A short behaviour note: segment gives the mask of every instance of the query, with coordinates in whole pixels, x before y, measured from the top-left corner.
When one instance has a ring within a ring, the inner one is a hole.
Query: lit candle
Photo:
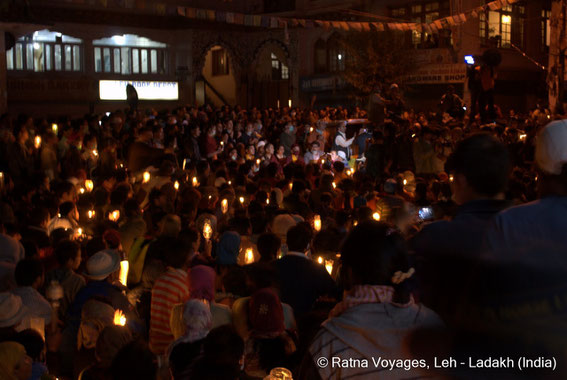
[[[525,140],[527,136],[526,134],[521,134],[519,137],[520,140]]]
[[[221,210],[223,214],[226,214],[228,211],[228,201],[227,199],[223,199],[221,202]]]
[[[120,216],[120,212],[119,210],[115,210],[111,212],[108,217],[110,221],[117,222],[119,220]]]
[[[314,227],[315,231],[319,232],[321,229],[321,220],[320,215],[315,215],[314,218]]]
[[[184,159],[183,162],[183,168],[182,166],[183,170],[185,170],[187,161],[187,159]]]
[[[36,149],[39,149],[41,145],[41,136],[36,136],[34,141],[34,145]]]
[[[333,264],[334,264],[333,260],[325,260],[325,267],[330,276],[331,275],[333,270]]]
[[[335,182],[333,180],[332,185],[335,190],[337,186]]]
[[[291,181],[289,184],[289,190],[292,191],[293,185],[293,184]]]
[[[180,189],[179,188],[180,185],[178,181],[175,181],[174,183],[174,187],[176,191]]]
[[[310,129],[310,133],[313,132],[314,128],[312,126]]]
[[[230,187],[231,185],[231,181],[229,179],[228,184]]]
[[[222,148],[224,145],[224,141],[221,141],[220,144]]]
[[[404,178],[403,183],[404,186],[407,185],[407,180],[405,179]]]
[[[452,175],[449,176],[449,181],[452,182],[453,182],[454,178],[454,176]]]
[[[85,189],[81,187],[79,190],[80,194],[84,194],[85,193]]]
[[[193,187],[198,187],[199,183],[198,182],[197,177],[193,177],[192,179],[192,183]]]
[[[245,198],[241,196],[240,198],[239,196],[239,200],[241,204],[243,204],[245,199],[243,199]]]
[[[261,160],[259,159],[257,159],[256,162],[256,163],[259,167]]]
[[[83,235],[83,231],[82,228],[78,228],[77,231],[77,236],[80,237]]]
[[[319,264],[323,264],[323,259],[320,255],[317,259],[317,261]]]
[[[93,190],[94,186],[93,181],[91,180],[86,180],[85,183],[85,188],[87,192],[91,192]]]
[[[374,212],[372,215],[373,219],[377,221],[379,221],[381,217],[379,212]]]
[[[269,205],[270,204],[270,200],[268,197],[266,200],[266,205]]]
[[[128,260],[122,260],[120,263],[120,268],[119,279],[120,283],[124,286],[127,286],[127,281],[129,269],[129,264]]]
[[[98,155],[98,151],[96,149],[92,150],[92,152],[93,156],[97,157]]]
[[[126,318],[123,313],[120,309],[117,309],[114,314],[114,325],[125,326],[126,324]]]
[[[245,254],[245,262],[246,264],[250,264],[254,262],[254,256],[252,248],[247,248]]]
[[[208,219],[207,219],[204,224],[203,229],[203,235],[206,240],[208,240],[211,238],[212,234],[212,228]]]
[[[58,125],[55,123],[53,123],[52,126],[52,130],[56,135],[58,131]]]
[[[325,159],[321,159],[323,160],[321,162],[323,166],[325,163]]]
[[[292,106],[292,100],[290,99],[288,99],[288,107],[291,108]]]
[[[146,170],[143,174],[143,183],[148,183],[150,180],[151,176],[149,172],[147,171]]]
[[[90,219],[94,218],[95,214],[95,211],[93,210],[89,210],[87,214],[89,219]]]

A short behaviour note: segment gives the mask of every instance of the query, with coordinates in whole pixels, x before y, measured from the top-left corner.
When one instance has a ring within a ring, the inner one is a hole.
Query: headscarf
[[[14,342],[4,342],[0,344],[0,379],[7,380],[17,380],[13,373],[15,368],[22,358],[26,353],[24,346],[18,343]]]
[[[84,305],[82,309],[81,322],[77,336],[77,347],[79,351],[83,347],[89,349],[95,348],[97,340],[101,331],[107,326],[113,325],[114,315],[115,309],[106,303],[94,300],[89,300]]]
[[[198,265],[190,269],[189,278],[189,286],[190,294],[192,299],[206,300],[211,303],[214,299],[215,270],[210,267],[203,265]]]
[[[175,305],[172,311],[170,324],[173,335],[180,337],[170,346],[169,351],[176,345],[180,343],[191,343],[205,338],[212,327],[212,316],[209,305],[206,301],[191,299],[182,306],[181,304]],[[183,309],[182,318],[179,318],[181,306]]]
[[[236,265],[239,251],[241,238],[239,234],[235,232],[231,231],[225,231],[222,235],[216,247],[217,262],[221,265]]]
[[[251,336],[258,338],[273,338],[282,334],[285,330],[283,310],[279,297],[272,288],[264,288],[255,292],[251,297],[248,305],[249,311],[249,320],[251,327]]]

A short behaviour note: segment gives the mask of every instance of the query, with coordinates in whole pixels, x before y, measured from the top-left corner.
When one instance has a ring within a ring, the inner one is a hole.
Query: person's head
[[[192,136],[195,138],[199,137],[200,135],[200,129],[198,125],[196,124],[191,124],[189,128],[191,136]]]
[[[268,154],[274,154],[274,148],[273,143],[272,145],[271,143],[266,145],[265,152]]]
[[[510,160],[509,153],[505,145],[489,134],[482,133],[466,138],[460,142],[453,153],[446,162],[446,172],[453,174],[453,194],[457,204],[462,204],[475,199],[498,198],[502,196],[507,186],[510,167]]]
[[[58,198],[60,203],[67,202],[73,202],[77,199],[77,194],[75,186],[69,182],[65,181],[58,184],[55,188],[55,192]]]
[[[186,268],[188,264],[188,260],[191,249],[186,245],[182,239],[174,237],[165,239],[163,244],[165,261],[168,266],[178,269]]]
[[[27,354],[34,362],[41,362],[45,360],[45,343],[43,338],[41,334],[37,330],[29,328],[19,332],[15,337],[14,340],[24,346]]]
[[[24,346],[19,343],[9,341],[11,342],[4,342],[0,343],[0,378],[8,380],[26,380],[30,378],[32,374],[32,360],[26,353]]]
[[[302,252],[306,252],[311,242],[312,236],[312,231],[308,227],[303,224],[299,224],[292,227],[287,231],[286,240],[287,245],[289,251]]]
[[[244,342],[232,325],[223,325],[210,331],[203,343],[203,357],[195,366],[195,368],[191,375],[192,379],[204,380],[219,379],[237,379],[239,374],[241,365],[243,364],[244,346]]]
[[[281,240],[278,236],[273,233],[263,233],[258,237],[257,245],[258,251],[261,257],[261,261],[272,261],[276,259],[281,246]]]
[[[160,222],[160,230],[159,232],[161,236],[177,237],[181,229],[181,221],[180,217],[174,214],[167,214]]]
[[[285,152],[285,147],[282,145],[281,144],[278,148],[277,153],[279,156],[283,156]]]
[[[120,349],[114,358],[111,365],[110,370],[112,380],[134,379],[141,380],[157,380],[158,365],[156,356],[152,353],[146,344],[139,341],[133,341]]]
[[[216,251],[217,259],[218,264],[228,266],[232,265],[236,265],[241,241],[240,235],[236,232],[231,231],[227,231],[222,234],[216,247]]]
[[[551,195],[559,195],[563,196],[567,195],[567,144],[565,143],[567,136],[567,120],[558,120],[550,123],[541,130],[536,139],[535,157],[535,161],[538,172],[538,189],[540,196]]]
[[[338,127],[338,131],[342,133],[345,133],[347,129],[347,123],[346,121],[342,121],[339,125]]]
[[[24,259],[19,261],[15,269],[15,277],[16,283],[18,287],[32,287],[36,289],[40,288],[44,282],[44,270],[43,266],[39,260],[31,259]]]
[[[311,144],[311,152],[313,153],[317,153],[319,151],[320,147],[320,146],[319,142],[316,141]]]
[[[95,353],[97,359],[100,365],[104,368],[109,368],[114,358],[120,350],[122,348],[133,340],[132,333],[127,326],[111,325],[105,327],[100,333],[96,342]]]
[[[76,270],[79,268],[81,261],[81,254],[80,245],[76,241],[70,240],[62,240],[56,245],[54,252],[56,258],[58,262],[61,267],[66,267],[72,270]]]
[[[447,88],[447,94],[451,95],[455,93],[455,89],[454,86],[450,85]]]
[[[86,277],[92,280],[98,281],[107,280],[111,282],[116,279],[120,268],[120,257],[117,251],[111,250],[104,250],[96,253],[87,260],[86,265]]]
[[[189,272],[189,287],[191,298],[201,300],[205,300],[208,302],[214,302],[215,282],[216,273],[213,268],[203,265],[198,265],[191,268]]]
[[[403,282],[399,283],[394,280],[397,272],[404,273],[412,273],[409,262],[407,248],[404,240],[398,232],[387,223],[372,221],[367,221],[357,225],[346,238],[341,248],[341,257],[342,269],[341,274],[345,288],[349,290],[358,285],[378,285],[393,286],[400,297],[409,297],[409,294],[397,291],[402,289]]]
[[[200,299],[191,299],[184,303],[183,311],[184,337],[186,341],[192,342],[200,340],[206,337],[213,325],[213,318],[211,313],[209,304]]]
[[[251,327],[251,334],[256,338],[273,338],[279,336],[285,330],[283,308],[279,298],[275,291],[270,288],[264,288],[255,292],[251,297],[248,304],[248,309],[249,323]]]

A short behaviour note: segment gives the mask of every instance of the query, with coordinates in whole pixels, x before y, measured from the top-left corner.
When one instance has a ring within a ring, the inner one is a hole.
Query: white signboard
[[[129,83],[133,85],[137,92],[139,100],[178,100],[179,96],[178,91],[178,82],[154,81],[131,81],[109,80],[99,80],[99,95],[101,100],[127,100],[126,87]]]
[[[417,69],[411,74],[406,76],[405,81],[406,84],[435,84],[458,83],[464,83],[466,76],[466,66],[463,62],[458,64],[439,64],[425,65]]]

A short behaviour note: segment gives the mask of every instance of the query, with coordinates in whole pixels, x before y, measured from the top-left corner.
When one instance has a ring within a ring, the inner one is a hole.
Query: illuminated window
[[[482,43],[486,46],[507,48],[513,45],[523,48],[524,42],[525,7],[521,4],[505,5],[499,10],[489,10],[479,15],[479,32]]]
[[[392,17],[400,17],[406,15],[406,8],[394,8],[396,9],[392,9],[391,12]]]
[[[125,34],[99,39],[93,41],[94,49],[95,73],[107,73],[112,72],[116,74],[126,75],[137,74],[167,74],[167,44],[151,40],[147,38],[129,34]]]
[[[542,39],[541,44],[542,42],[542,49],[545,50],[549,48],[550,42],[550,15],[551,11],[549,10],[542,10],[541,32]]]
[[[345,63],[346,51],[342,45],[338,35],[334,34],[327,42],[328,53],[329,57],[329,70],[332,72],[345,71]]]
[[[271,53],[271,58],[272,76],[272,80],[290,79],[289,78],[289,69],[286,65],[279,61],[278,57],[273,53]]]
[[[7,70],[26,70],[36,72],[55,71],[82,71],[82,40],[47,30],[41,30],[19,38],[14,47],[6,52],[7,66]]]
[[[411,14],[406,19],[414,23],[421,24],[421,23],[430,24],[442,17],[448,16],[450,13],[448,3],[430,2],[431,3],[415,4],[410,7]],[[429,33],[424,30],[422,31],[412,30],[406,33],[411,36],[411,39],[408,37],[408,44],[410,40],[413,46],[417,48],[426,48],[447,47],[451,45],[450,34],[448,30],[446,35],[441,32],[437,34]]]
[[[225,49],[221,48],[222,49],[217,49],[212,51],[212,75],[216,76],[229,75],[229,69],[228,56]]]

